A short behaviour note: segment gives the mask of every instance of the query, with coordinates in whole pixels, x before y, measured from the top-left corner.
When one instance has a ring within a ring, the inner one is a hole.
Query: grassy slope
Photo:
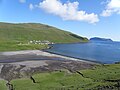
[[[1,80],[0,81],[0,90],[7,90],[6,83],[5,81]]]
[[[37,74],[33,76],[37,83],[34,84],[30,79],[23,79],[13,80],[11,83],[15,86],[16,90],[69,90],[67,89],[72,90],[98,90],[98,88],[106,86],[113,86],[117,83],[106,82],[103,80],[111,79],[109,80],[114,79],[120,79],[120,64],[115,64],[113,65],[97,66],[95,68],[86,70],[82,70],[79,72],[82,72],[84,76],[83,78],[81,75],[80,75],[76,73],[69,74],[64,71],[60,72],[58,71],[50,73],[43,73]],[[116,90],[118,89],[114,87],[114,90]],[[104,89],[107,90],[109,89]],[[102,90],[101,88],[100,90]]]
[[[0,42],[0,52],[3,51],[12,51],[25,50],[34,50],[38,49],[36,50],[47,48],[47,45],[37,45],[33,44],[27,45],[17,45],[20,43],[12,42]]]
[[[88,39],[78,36],[77,36],[69,32],[64,31],[47,25],[31,23],[16,24],[4,23],[0,23],[0,51],[6,51],[6,49],[10,50],[14,50],[14,48],[19,50],[24,49],[32,49],[35,47],[23,45],[24,46],[18,46],[17,44],[21,43],[19,42],[25,43],[29,42],[31,40],[49,40],[50,42],[59,43],[67,43],[82,42],[86,42],[87,40]],[[28,47],[30,48],[27,48]]]

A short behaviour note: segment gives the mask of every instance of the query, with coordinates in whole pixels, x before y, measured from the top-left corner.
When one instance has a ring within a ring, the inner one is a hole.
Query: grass
[[[98,90],[100,87],[113,86],[113,88],[116,83],[111,82],[107,82],[104,80],[113,80],[120,79],[120,64],[114,64],[110,65],[103,65],[97,66],[91,69],[83,70],[79,71],[85,76],[83,77],[77,73],[73,73],[69,74],[65,71],[58,71],[54,72],[44,73],[35,74],[33,77],[36,81],[38,83],[32,83],[32,81],[28,78],[12,80],[11,82],[16,90]],[[81,42],[85,42],[89,41],[87,39],[76,35],[69,32],[64,31],[47,25],[30,23],[24,24],[16,24],[4,23],[0,23],[0,51],[9,51],[18,50],[43,49],[47,47],[47,45],[31,44],[25,44],[28,42],[31,40],[47,40],[51,42],[58,43],[70,43]],[[1,80],[0,83],[0,90],[7,90],[5,81]],[[24,44],[20,45],[21,42],[24,43]]]
[[[120,79],[120,64],[110,64],[112,65],[108,65],[96,67],[94,69],[88,70],[90,69],[86,70],[81,71],[84,75],[85,77],[100,81],[103,80],[116,79]]]
[[[32,40],[39,40],[44,41],[42,40],[47,40],[51,42],[58,43],[68,43],[83,42],[87,42],[88,40],[88,39],[74,34],[70,32],[65,31],[58,29],[57,28],[46,25],[34,23],[30,23],[16,24],[4,23],[0,23],[0,51],[7,51],[7,49],[10,50],[19,50],[34,49],[38,49],[39,47],[39,46],[43,48],[43,46],[39,45],[31,45],[25,46],[27,45],[19,46],[15,43],[22,42],[27,43]]]
[[[120,64],[112,64],[114,65],[97,66],[92,69],[84,70],[79,71],[82,72],[84,76],[85,77],[83,77],[77,73],[74,73],[68,74],[67,71],[57,71],[49,73],[45,73],[35,74],[33,77],[37,83],[32,83],[32,82],[29,78],[25,79],[20,79],[12,80],[11,82],[14,86],[16,90],[98,90],[99,87],[113,86],[117,83],[108,82],[104,81],[105,79],[107,80],[111,79],[109,80],[120,79]],[[116,90],[115,88],[114,90]]]
[[[0,81],[0,90],[7,90],[6,83],[5,81],[1,80]]]
[[[25,50],[36,50],[37,49],[38,50],[43,49],[48,47],[48,45],[32,44],[23,44],[19,45],[19,42],[13,42],[15,41],[11,42],[0,42],[0,52],[3,51],[12,51]]]
[[[38,74],[33,76],[37,83],[36,84],[32,83],[33,82],[29,79],[13,80],[12,83],[16,86],[14,87],[18,90],[58,90],[67,89],[76,90],[77,87],[82,84],[82,85],[86,85],[87,83],[92,82],[92,79],[85,79],[79,75],[78,74],[66,75],[65,76],[65,72],[54,72],[50,73],[46,73]],[[19,87],[24,87],[22,88]],[[25,83],[22,83],[23,82]]]

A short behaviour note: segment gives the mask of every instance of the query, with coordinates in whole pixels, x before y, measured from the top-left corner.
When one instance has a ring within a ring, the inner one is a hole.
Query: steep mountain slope
[[[88,39],[74,34],[69,32],[58,29],[57,28],[46,25],[33,23],[22,23],[18,24],[6,23],[0,23],[0,51],[6,51],[17,50],[21,50],[38,49],[43,49],[47,47],[47,45],[46,44],[42,44],[39,42],[49,41],[47,42],[54,43],[68,43],[83,42],[87,42],[88,40]],[[31,43],[29,42],[34,41],[34,43]]]
[[[68,43],[79,42],[83,42],[87,41],[87,39],[76,35],[69,32],[68,32],[58,29],[57,28],[46,25],[33,23],[28,23],[16,24],[4,23],[0,23],[0,40],[9,41],[23,41],[38,40],[47,40],[51,42],[60,43]]]

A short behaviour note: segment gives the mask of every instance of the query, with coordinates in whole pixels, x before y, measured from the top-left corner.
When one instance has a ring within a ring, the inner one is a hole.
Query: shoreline
[[[99,64],[104,64],[100,62],[87,59],[79,58],[71,56],[60,54],[49,51],[45,50],[41,50],[44,52],[45,52],[57,55],[65,57],[74,59],[79,61],[88,62]]]
[[[5,60],[4,63],[0,63],[0,78],[5,80],[10,81],[12,79],[16,79],[21,78],[28,77],[35,74],[36,73],[50,72],[55,71],[60,71],[65,69],[71,72],[76,72],[77,70],[81,70],[88,69],[92,68],[97,65],[101,65],[98,63],[96,63],[88,61],[72,58],[59,55],[46,52],[38,50],[23,50],[25,51],[20,51],[4,52],[0,53],[0,61],[4,59],[1,59],[1,57],[5,59],[7,59],[8,57],[9,62],[5,63]],[[16,61],[13,62],[9,60],[15,59]],[[24,60],[20,60],[21,59],[19,58],[24,59],[20,57],[25,57]],[[39,58],[43,57],[44,55],[44,61],[43,59],[39,59]],[[36,57],[38,58],[38,60],[33,59]],[[28,57],[30,57],[30,61],[29,59]],[[18,57],[19,60],[17,60]]]
[[[55,46],[52,45],[54,44],[49,44],[48,47],[49,48],[43,49],[41,51],[49,53],[58,55],[70,58],[76,59],[81,61],[81,60],[85,62],[89,62],[99,64],[107,64],[105,63],[104,63],[92,60],[88,59],[79,58],[71,56],[60,54],[50,51],[47,51]],[[79,43],[69,43],[72,44],[77,44],[82,42],[77,42]],[[87,43],[91,43],[89,42],[85,42],[81,44]],[[58,42],[58,44],[59,44],[59,43]],[[61,43],[60,42],[60,44],[61,44]],[[67,42],[67,44],[68,44],[68,43]]]
[[[33,56],[31,55],[35,56],[30,59],[31,58],[24,58],[27,60],[18,60],[20,59],[16,60],[18,59],[9,62],[8,60],[7,63],[21,62],[28,61],[32,61],[47,60],[56,60],[54,59],[59,60],[66,60],[79,61],[88,63],[101,64],[102,64],[102,63],[95,61],[85,59],[79,58],[74,57],[60,54],[54,53],[49,51],[45,51],[48,49],[44,50],[29,50],[15,51],[1,52],[0,51],[0,56],[1,58],[1,56],[5,58],[6,57],[12,58],[14,55],[14,57],[18,57],[22,55],[22,57],[27,56],[25,57],[29,56]],[[0,62],[2,61],[0,58]],[[4,62],[5,61],[2,62],[3,64]],[[40,58],[43,57],[45,58]]]

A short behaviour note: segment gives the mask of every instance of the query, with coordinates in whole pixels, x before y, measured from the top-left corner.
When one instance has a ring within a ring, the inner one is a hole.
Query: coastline
[[[75,60],[79,60],[80,61],[92,63],[101,64],[106,64],[101,62],[100,62],[88,59],[79,58],[71,56],[60,54],[50,51],[47,51],[55,46],[52,46],[55,44],[49,44],[48,47],[49,48],[43,49],[40,51],[47,52],[48,53],[57,55],[66,57],[71,58]],[[80,43],[84,44],[85,43],[89,43],[91,42],[87,42],[81,43],[83,42],[80,42],[76,43],[70,43],[70,44],[76,44]],[[64,44],[69,44],[68,42]],[[63,43],[59,43],[57,44],[61,44]]]
[[[78,58],[77,58],[65,55],[55,53],[48,51],[47,52],[47,48],[46,50],[29,50],[15,51],[4,52],[0,52],[0,57],[3,57],[5,61],[6,58],[5,57],[9,58],[10,59],[11,58],[12,60],[12,57],[18,57],[20,58],[16,58],[13,59],[17,59],[9,62],[7,59],[7,63],[19,62],[23,61],[21,62],[26,61],[30,61],[34,60],[32,61],[45,60],[56,60],[54,59],[59,60],[66,60],[79,61],[88,63],[97,64],[102,64],[99,62],[94,61]],[[31,57],[29,58],[21,58],[21,57]],[[26,59],[27,60],[22,60],[22,59]],[[1,58],[0,61],[1,63]],[[33,54],[33,58],[32,56]],[[22,56],[20,57],[19,57],[20,56]]]
[[[35,74],[36,73],[48,72],[64,70],[65,69],[71,72],[76,72],[78,70],[88,69],[92,68],[97,65],[101,65],[98,63],[96,63],[88,61],[77,59],[69,57],[59,55],[50,53],[44,51],[36,50],[26,50],[22,51],[18,51],[6,52],[1,52],[0,55],[0,61],[2,60],[5,62],[0,63],[0,78],[9,81],[9,79],[15,79],[19,78],[28,77]],[[6,63],[5,60],[7,59],[10,61]],[[39,60],[35,60],[35,57],[39,58],[37,59]],[[31,58],[29,61],[29,57]],[[23,60],[20,59],[25,59]],[[26,58],[23,58],[24,57]],[[16,60],[13,60],[14,59]],[[11,61],[12,60],[14,61]]]
[[[69,58],[80,61],[85,62],[94,63],[99,64],[103,64],[103,63],[96,61],[89,60],[87,59],[79,58],[71,56],[60,54],[49,51],[45,50],[41,50],[44,52],[45,52],[57,55]]]

